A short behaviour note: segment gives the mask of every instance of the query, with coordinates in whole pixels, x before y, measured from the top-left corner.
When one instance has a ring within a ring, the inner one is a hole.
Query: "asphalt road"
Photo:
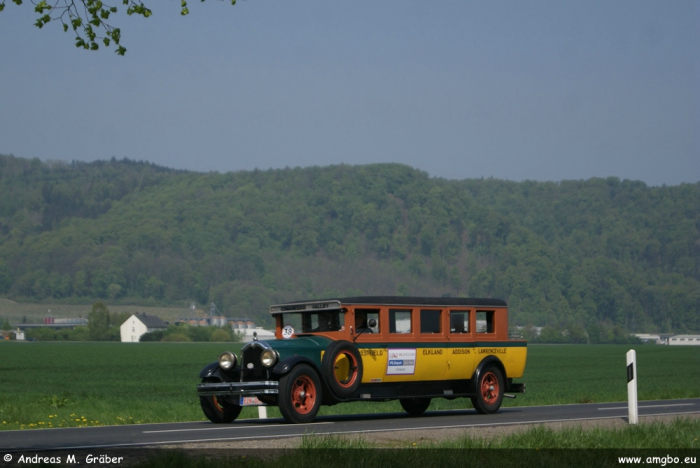
[[[234,441],[275,438],[296,437],[311,433],[320,434],[344,434],[415,430],[428,430],[450,428],[491,427],[506,425],[605,419],[626,419],[628,412],[627,403],[615,403],[503,408],[496,414],[482,415],[472,410],[428,411],[424,415],[415,417],[402,413],[368,414],[318,417],[313,424],[287,424],[281,419],[260,419],[238,420],[231,424],[217,425],[207,422],[170,423],[11,431],[0,431],[0,453],[9,453],[22,451],[65,450],[147,446],[199,442]],[[644,401],[639,403],[639,416],[670,415],[700,413],[700,399],[682,399],[680,400]]]

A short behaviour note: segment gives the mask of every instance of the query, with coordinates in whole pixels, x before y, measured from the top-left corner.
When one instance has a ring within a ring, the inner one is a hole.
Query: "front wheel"
[[[281,378],[279,382],[279,386],[278,403],[280,411],[287,422],[294,423],[309,423],[313,421],[320,407],[322,399],[321,383],[315,371],[308,365],[302,364],[295,367],[286,375]]]
[[[407,398],[403,399],[398,399],[403,409],[408,413],[412,415],[419,415],[425,412],[430,405],[431,399],[429,398]]]
[[[226,402],[224,397],[216,396],[200,396],[200,404],[205,415],[210,421],[217,424],[224,423],[230,423],[237,418],[241,411],[241,406],[237,405],[233,405]]]
[[[477,412],[484,414],[495,413],[500,407],[503,399],[504,391],[504,383],[501,371],[495,367],[489,366],[484,369],[479,375],[477,383],[476,396],[471,398],[472,403]]]

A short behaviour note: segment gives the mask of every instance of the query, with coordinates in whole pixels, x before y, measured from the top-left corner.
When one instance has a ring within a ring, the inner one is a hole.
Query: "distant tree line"
[[[582,328],[590,335],[595,326],[632,331],[685,332],[700,330],[700,183],[658,187],[615,178],[554,182],[512,182],[492,179],[448,180],[431,178],[424,172],[396,164],[299,168],[219,174],[176,171],[142,162],[115,159],[93,163],[58,163],[0,155],[0,295],[22,301],[103,302],[160,305],[215,302],[228,316],[245,316],[269,327],[268,305],[289,300],[359,294],[485,296],[508,300],[512,324],[546,326],[559,330]]]

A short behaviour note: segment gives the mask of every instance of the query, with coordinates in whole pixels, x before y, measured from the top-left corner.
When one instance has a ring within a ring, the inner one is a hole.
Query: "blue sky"
[[[36,29],[32,3],[17,6],[8,0],[0,21],[0,153],[27,158],[88,161],[113,157],[145,160],[169,167],[202,171],[229,171],[317,165],[398,162],[427,171],[432,176],[458,179],[484,177],[514,180],[558,180],[614,176],[655,185],[700,181],[700,3],[693,1],[421,2],[406,0],[336,2],[255,0],[190,2],[190,16],[179,16],[179,1],[145,1],[155,14],[147,19],[118,15],[111,21],[122,29],[122,42],[129,51],[121,58],[108,49],[92,52],[75,49],[73,33],[63,33],[58,22]]]

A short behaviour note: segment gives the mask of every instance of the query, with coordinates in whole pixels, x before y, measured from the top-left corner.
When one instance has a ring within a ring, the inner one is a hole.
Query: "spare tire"
[[[347,398],[353,395],[356,391],[361,383],[363,372],[362,360],[359,352],[356,346],[348,341],[342,340],[331,343],[325,351],[322,362],[321,369],[321,374],[326,384],[335,395],[340,398]]]

